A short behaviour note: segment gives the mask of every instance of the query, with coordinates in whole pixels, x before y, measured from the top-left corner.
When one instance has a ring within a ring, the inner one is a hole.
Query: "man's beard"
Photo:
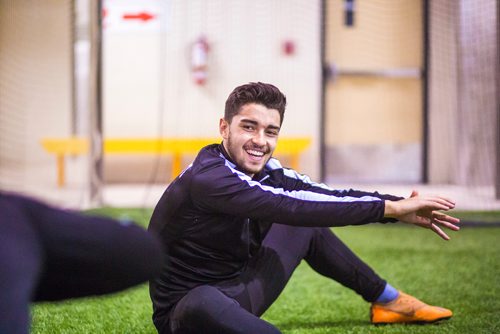
[[[267,163],[271,157],[267,157],[267,159],[260,169],[256,170],[250,170],[246,168],[245,167],[243,163],[239,164],[237,160],[237,154],[233,155],[233,149],[234,149],[235,152],[239,149],[235,147],[233,148],[233,144],[231,138],[231,132],[229,131],[227,142],[227,148],[228,154],[232,160],[236,165],[237,169],[241,171],[246,174],[256,174],[260,172],[264,167]],[[246,154],[246,149],[251,148],[256,148],[260,149],[260,147],[252,145],[250,148],[246,143],[242,148],[245,152]],[[265,150],[265,155],[269,153],[269,149],[267,146]]]

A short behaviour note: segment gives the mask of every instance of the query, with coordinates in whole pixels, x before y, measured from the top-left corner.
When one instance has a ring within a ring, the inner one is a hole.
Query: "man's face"
[[[223,144],[230,157],[240,170],[251,177],[263,169],[265,165],[271,157],[276,146],[280,128],[280,115],[277,109],[269,109],[260,104],[252,103],[241,106],[238,114],[233,117],[230,124],[224,119],[220,119],[220,132],[223,138]]]

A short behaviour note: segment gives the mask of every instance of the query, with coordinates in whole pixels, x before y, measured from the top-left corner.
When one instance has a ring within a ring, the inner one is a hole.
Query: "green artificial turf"
[[[369,305],[353,292],[328,279],[313,272],[306,263],[302,263],[277,301],[264,315],[264,319],[273,323],[285,334],[325,333],[500,333],[500,227],[463,228],[460,232],[450,232],[452,239],[446,242],[427,230],[402,224],[388,225],[373,224],[367,226],[334,228],[334,232],[356,253],[394,286],[427,302],[450,308],[454,311],[454,317],[447,321],[429,325],[396,325],[374,326],[369,323]],[[105,297],[87,298],[57,303],[43,303],[35,305],[32,309],[33,322],[32,333],[156,333],[151,321],[151,307],[146,284],[120,293]],[[90,213],[101,213],[124,219],[133,219],[143,226],[147,225],[151,210],[101,209]],[[495,219],[499,217],[497,212],[491,214]]]
[[[452,214],[465,222],[478,223],[493,223],[500,224],[500,211],[456,211]]]

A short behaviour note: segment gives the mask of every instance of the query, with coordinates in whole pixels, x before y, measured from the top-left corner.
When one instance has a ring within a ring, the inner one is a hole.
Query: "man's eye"
[[[267,135],[273,137],[279,136],[277,135],[279,134],[278,131],[267,131]]]
[[[245,125],[242,127],[246,130],[250,130],[250,131],[254,129],[254,127],[249,125]]]

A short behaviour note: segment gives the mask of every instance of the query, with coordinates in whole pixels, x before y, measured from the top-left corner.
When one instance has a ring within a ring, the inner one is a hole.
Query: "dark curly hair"
[[[224,118],[227,122],[231,123],[233,117],[238,114],[239,111],[242,106],[249,103],[255,103],[260,104],[269,109],[277,109],[280,115],[280,125],[282,124],[286,105],[286,97],[278,88],[273,85],[260,82],[252,82],[247,84],[236,87],[230,94],[225,104],[225,109]]]

